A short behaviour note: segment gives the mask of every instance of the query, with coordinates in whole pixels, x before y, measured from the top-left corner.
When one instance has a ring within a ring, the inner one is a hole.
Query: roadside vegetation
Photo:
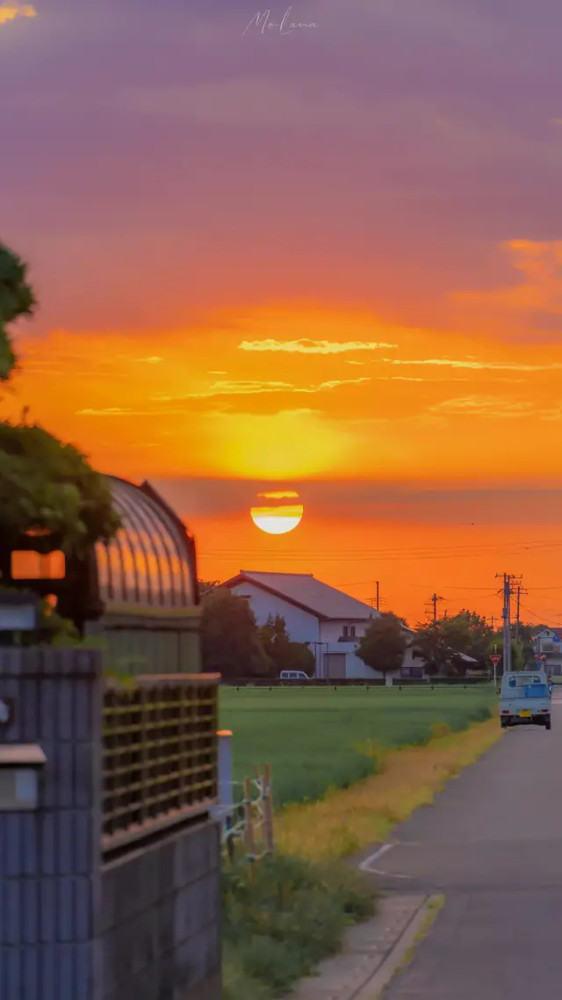
[[[377,761],[377,773],[345,790],[331,789],[317,802],[288,806],[276,816],[276,836],[278,848],[283,852],[326,862],[355,854],[372,844],[383,842],[397,825],[405,820],[420,806],[431,804],[439,791],[466,766],[473,763],[502,737],[498,719],[494,718],[482,723],[476,723],[461,733],[451,733],[445,724],[435,726],[431,737],[424,746],[411,746],[389,751],[372,749]]]
[[[223,880],[224,1000],[267,1000],[286,995],[300,979],[312,973],[320,961],[339,950],[348,927],[369,917],[374,912],[375,892],[352,868],[338,864],[324,865],[280,854],[256,867],[254,880],[250,880],[247,866],[241,863],[225,870]]]

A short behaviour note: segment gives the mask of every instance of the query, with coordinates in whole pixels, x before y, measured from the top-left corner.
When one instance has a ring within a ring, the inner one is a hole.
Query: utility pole
[[[379,581],[376,581],[376,610],[379,611],[380,607],[380,590]]]
[[[503,673],[510,672],[512,668],[511,631],[511,597],[514,593],[513,584],[516,580],[518,581],[522,578],[517,578],[512,574],[503,573],[503,606],[502,610],[503,624]],[[500,577],[500,574],[495,575]]]
[[[503,586],[502,590],[503,602],[502,610],[503,626],[503,654],[502,673],[509,672],[511,668],[510,604],[511,590],[511,577],[505,573],[503,575]],[[496,574],[497,578],[501,574]]]
[[[438,596],[435,592],[431,598],[431,602],[433,605],[433,622],[437,622],[437,606],[438,602],[443,600],[445,598]]]
[[[519,641],[520,625],[520,598],[522,593],[525,594],[528,592],[523,588],[519,582],[517,588],[516,618],[515,633],[515,641]]]

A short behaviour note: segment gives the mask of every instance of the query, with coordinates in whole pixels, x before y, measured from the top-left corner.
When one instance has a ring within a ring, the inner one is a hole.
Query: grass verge
[[[371,844],[384,841],[394,827],[409,817],[417,807],[431,803],[436,793],[442,789],[447,780],[475,761],[502,737],[497,718],[475,725],[460,733],[449,733],[446,726],[434,727],[434,735],[425,745],[393,750],[371,750],[377,757],[377,773],[346,790],[331,789],[317,802],[284,807],[276,818],[276,838],[278,849],[287,854],[322,861],[345,857],[358,852]]]
[[[287,994],[299,979],[312,973],[319,962],[340,949],[347,926],[365,919],[373,913],[375,893],[353,869],[341,864],[322,865],[294,857],[278,855],[257,865],[254,881],[250,879],[247,866],[242,863],[226,870],[223,877],[223,946],[224,1000],[267,1000]]]

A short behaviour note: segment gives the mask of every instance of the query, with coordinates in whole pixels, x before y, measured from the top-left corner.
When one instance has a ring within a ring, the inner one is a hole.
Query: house
[[[558,630],[546,628],[534,635],[532,639],[533,650],[537,659],[542,656],[545,669],[550,675],[562,675],[562,633]]]
[[[356,644],[372,620],[381,614],[368,605],[318,580],[311,574],[300,574],[242,571],[223,584],[236,594],[248,600],[259,624],[264,624],[269,616],[283,616],[290,639],[308,645],[314,654],[316,663],[315,677],[341,679],[345,678],[370,679],[382,677],[382,673],[372,670],[356,655]],[[423,668],[411,645],[415,632],[404,626],[409,642],[405,655],[401,672],[402,676],[422,676]]]

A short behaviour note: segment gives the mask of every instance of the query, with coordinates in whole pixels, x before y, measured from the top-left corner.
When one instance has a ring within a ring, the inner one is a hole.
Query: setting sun
[[[303,514],[303,504],[296,502],[299,494],[293,491],[271,491],[258,494],[258,499],[269,500],[268,504],[252,507],[250,511],[251,517],[255,525],[261,530],[267,533],[276,535],[285,534],[293,530],[300,524]]]

